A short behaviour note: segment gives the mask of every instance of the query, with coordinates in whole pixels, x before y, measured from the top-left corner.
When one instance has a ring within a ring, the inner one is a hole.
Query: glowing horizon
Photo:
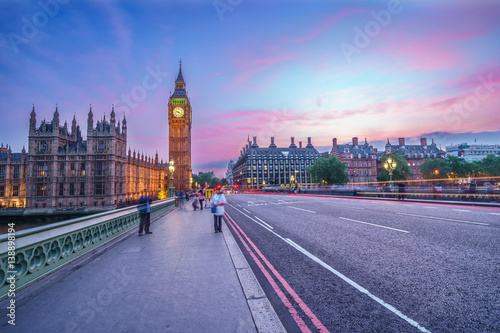
[[[500,143],[500,59],[500,3],[491,0],[471,1],[400,1],[376,2],[368,0],[330,3],[314,1],[305,6],[299,1],[244,2],[226,9],[217,8],[212,1],[199,0],[193,3],[149,1],[141,5],[132,3],[71,2],[54,0],[31,3],[3,2],[0,6],[0,82],[3,88],[0,94],[0,143],[11,145],[16,152],[28,143],[28,122],[33,102],[37,115],[37,126],[44,119],[50,122],[57,102],[61,123],[70,122],[75,114],[85,138],[87,114],[91,103],[95,122],[105,114],[108,119],[113,103],[119,120],[126,116],[128,125],[128,146],[149,156],[157,152],[164,162],[168,159],[167,105],[181,58],[186,87],[193,109],[192,159],[194,172],[214,170],[220,178],[229,160],[237,158],[248,137],[256,136],[260,146],[267,146],[274,135],[277,146],[289,146],[290,136],[305,143],[310,136],[315,147],[328,147],[335,136],[341,144],[355,137],[372,142],[391,140],[396,143],[398,136],[413,140],[430,133],[451,133],[435,138],[443,147],[459,139],[461,133],[497,133],[499,138],[488,143]]]

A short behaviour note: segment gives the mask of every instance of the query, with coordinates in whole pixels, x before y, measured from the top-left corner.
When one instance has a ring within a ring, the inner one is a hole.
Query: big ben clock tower
[[[169,135],[169,158],[174,160],[175,165],[174,180],[174,186],[177,191],[190,189],[190,180],[192,175],[191,162],[191,139],[192,111],[189,100],[186,93],[184,80],[182,74],[180,61],[180,66],[178,75],[175,81],[175,91],[170,97],[168,105]]]

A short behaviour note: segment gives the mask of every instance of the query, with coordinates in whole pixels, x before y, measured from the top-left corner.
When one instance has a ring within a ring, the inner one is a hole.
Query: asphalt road
[[[327,198],[257,194],[226,195],[228,201],[226,221],[285,326],[291,332],[500,332],[500,209],[496,208],[347,198]]]

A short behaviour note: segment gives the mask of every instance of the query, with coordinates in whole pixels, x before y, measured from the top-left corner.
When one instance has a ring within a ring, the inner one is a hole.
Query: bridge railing
[[[59,269],[63,266],[116,238],[138,226],[140,219],[140,215],[135,206],[78,218],[2,235],[0,235],[0,300],[10,297],[16,292]],[[174,206],[175,202],[173,198],[162,200],[151,204],[151,218],[154,218]],[[11,227],[15,231],[15,224]]]

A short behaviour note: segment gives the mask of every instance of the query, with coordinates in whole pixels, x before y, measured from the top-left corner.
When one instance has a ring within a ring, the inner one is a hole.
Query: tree
[[[478,170],[483,176],[492,177],[496,177],[500,176],[500,156],[496,156],[492,154],[490,154],[482,160],[481,160],[477,166]]]
[[[467,177],[471,174],[472,170],[472,164],[468,162],[463,158],[460,158],[456,156],[448,155],[446,159],[450,166],[449,176],[452,178],[463,178]]]
[[[393,158],[391,159],[397,163],[396,167],[393,171],[392,180],[396,181],[401,180],[406,180],[412,173],[410,168],[404,156],[398,153],[399,154],[387,154],[382,157],[381,162],[382,166],[386,162],[388,158]],[[389,172],[383,168],[377,177],[377,180],[381,182],[386,182],[390,180]]]
[[[221,184],[224,185],[228,185],[228,182],[226,178],[222,178],[221,180]]]
[[[325,181],[326,184],[344,184],[349,181],[349,177],[344,162],[340,161],[335,155],[331,155],[328,159],[322,158],[317,159],[313,165],[307,168],[307,172],[312,178],[314,182],[320,182]]]
[[[420,171],[423,179],[443,179],[448,177],[451,171],[451,164],[446,160],[439,158],[433,159],[426,159],[420,166]]]

